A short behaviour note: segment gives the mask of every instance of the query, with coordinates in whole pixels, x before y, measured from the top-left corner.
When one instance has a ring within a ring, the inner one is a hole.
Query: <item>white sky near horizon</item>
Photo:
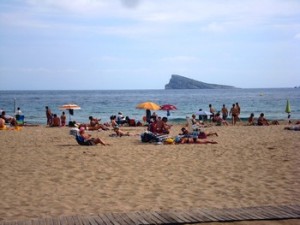
[[[77,90],[161,89],[169,82],[172,74],[178,74],[189,78],[208,83],[230,85],[242,88],[259,88],[292,87],[300,85],[300,1],[294,0],[137,0],[0,0],[0,90]]]

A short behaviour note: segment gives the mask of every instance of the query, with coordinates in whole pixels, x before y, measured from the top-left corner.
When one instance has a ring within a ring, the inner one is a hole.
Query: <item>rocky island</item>
[[[199,81],[182,76],[173,74],[168,84],[165,85],[165,89],[232,89],[236,87],[226,85],[210,84]]]

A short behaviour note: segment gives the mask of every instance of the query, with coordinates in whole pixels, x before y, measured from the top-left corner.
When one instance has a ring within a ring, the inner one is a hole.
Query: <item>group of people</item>
[[[7,129],[6,124],[9,124],[11,126],[17,126],[19,125],[18,121],[20,120],[21,116],[23,116],[20,107],[18,107],[15,113],[15,117],[7,115],[5,111],[1,111],[0,120],[0,129]]]
[[[154,133],[163,134],[169,134],[172,125],[168,124],[168,118],[166,117],[156,116],[158,115],[154,114],[151,117],[151,118],[148,125],[148,130]]]
[[[47,106],[45,106],[47,122],[47,125],[51,127],[56,127],[65,126],[66,124],[66,116],[64,110],[60,116],[56,115],[58,114],[54,114],[50,111],[52,110]]]
[[[213,122],[215,122],[220,125],[228,125],[227,119],[231,114],[232,120],[232,125],[235,125],[236,123],[236,122],[240,121],[240,116],[241,110],[240,106],[238,102],[237,102],[233,104],[229,111],[225,104],[224,103],[220,111],[216,111],[212,104],[209,104],[210,120]],[[222,113],[222,117],[221,115]]]
[[[227,119],[231,114],[231,117],[232,125],[236,125],[237,122],[241,121],[240,117],[241,111],[240,104],[237,102],[233,104],[232,105],[229,112],[225,104],[223,104],[221,111],[216,112],[216,111],[211,104],[209,104],[209,108],[210,112],[211,113],[210,118],[212,122],[216,122],[217,125],[228,125]],[[253,125],[264,126],[272,124],[276,125],[280,123],[276,120],[271,123],[265,118],[265,117],[264,113],[261,113],[259,117],[258,116],[257,121],[256,121],[254,117],[254,113],[251,113],[248,119],[247,124],[248,125]]]

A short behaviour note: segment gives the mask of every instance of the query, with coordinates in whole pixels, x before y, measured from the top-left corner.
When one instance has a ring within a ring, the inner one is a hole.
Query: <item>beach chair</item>
[[[83,137],[81,137],[78,133],[75,138],[78,144],[80,145],[89,146],[93,145],[95,144],[91,141],[85,141]]]
[[[23,115],[17,115],[16,117],[16,121],[17,125],[20,125],[18,126],[23,125],[26,123],[24,122],[25,116]]]

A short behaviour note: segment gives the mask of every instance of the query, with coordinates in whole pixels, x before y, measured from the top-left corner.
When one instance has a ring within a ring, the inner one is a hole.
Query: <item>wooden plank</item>
[[[87,216],[80,216],[78,217],[82,224],[85,225],[90,225],[89,221],[88,220]]]
[[[235,221],[250,220],[252,220],[252,218],[249,219],[249,215],[247,215],[247,213],[239,209],[226,209],[229,214],[234,218],[235,218]]]
[[[225,221],[226,219],[220,212],[219,214],[217,209],[208,210],[210,209],[205,209],[201,211],[203,211],[203,213],[204,213],[211,217],[215,219],[215,221]]]
[[[114,215],[111,213],[105,213],[105,214],[110,221],[115,225],[121,225],[123,224],[119,221],[118,220],[115,216],[114,218]]]
[[[67,220],[65,216],[60,216],[59,219],[60,224],[63,225],[68,225]]]
[[[128,224],[126,220],[117,213],[111,213],[111,214],[119,224],[124,225],[130,225],[132,224]]]
[[[253,213],[258,216],[259,219],[262,220],[270,219],[270,217],[271,217],[268,213],[264,212],[262,206],[261,208],[255,207],[253,207],[252,212]]]
[[[118,213],[118,217],[119,215],[125,222],[126,220],[126,223],[130,225],[135,224],[135,222],[131,220],[131,218],[125,213]]]
[[[212,212],[212,213],[214,216],[215,217],[220,218],[220,221],[227,221],[229,222],[236,221],[236,218],[230,215],[229,211],[225,209],[214,209]]]
[[[282,210],[280,208],[274,207],[268,206],[270,207],[264,207],[264,211],[269,213],[272,214],[273,217],[277,219],[285,219],[290,218],[290,216]]]
[[[154,216],[158,218],[158,219],[164,223],[168,223],[168,222],[164,217],[160,215],[160,212],[154,211],[152,212]]]
[[[45,217],[47,218],[44,218],[45,224],[48,225],[53,225],[53,219],[49,217]]]
[[[140,214],[140,215],[152,224],[162,224],[162,221],[153,215],[152,212],[142,211],[138,213]]]
[[[267,219],[278,219],[284,217],[282,215],[282,217],[279,215],[278,214],[278,209],[277,209],[274,207],[263,206],[261,209],[259,207],[258,210],[261,210],[262,213],[268,217],[270,217]]]
[[[189,222],[190,223],[200,222],[198,220],[189,215],[184,211],[174,210],[170,211],[176,214],[176,215],[180,217],[184,222],[185,220],[185,223]]]
[[[282,206],[266,206],[220,209],[216,208],[214,209],[195,209],[183,211],[177,210],[172,210],[163,212],[153,211],[143,211],[128,213],[107,213],[96,216],[62,216],[54,218],[46,218],[18,221],[0,221],[0,225],[128,225],[135,224],[133,225],[146,224],[175,224],[190,223],[213,222],[252,220],[295,219],[300,218],[300,205],[284,205]]]
[[[140,222],[141,220],[141,224],[145,224],[146,225],[151,224],[151,221],[148,221],[148,219],[141,215],[140,212],[134,212],[135,216],[137,217]]]
[[[173,211],[168,211],[167,214],[173,218],[179,223],[186,223],[191,221],[187,220],[181,216],[180,217],[179,213],[171,212]]]
[[[260,217],[256,215],[253,211],[253,209],[247,208],[242,208],[238,210],[244,212],[244,216],[247,218],[247,217],[250,218],[246,220],[260,220]]]
[[[32,221],[32,225],[39,225],[39,220],[37,219],[33,219]]]
[[[88,216],[87,219],[90,224],[91,225],[98,225],[96,221],[94,220],[92,216]]]
[[[200,211],[199,210],[195,211],[197,210],[195,209],[187,211],[185,213],[192,217],[193,219],[194,217],[197,221],[202,222],[211,222],[211,219],[206,216]]]
[[[198,215],[202,216],[206,218],[206,222],[216,222],[217,220],[217,218],[213,217],[210,213],[206,213],[207,209],[200,209],[202,210],[198,209],[196,209],[192,211],[196,213],[196,215]]]
[[[102,218],[101,219],[107,224],[105,225],[114,225],[114,223],[112,223],[112,222],[108,216],[106,215],[108,214],[102,214],[100,215],[101,214],[97,215]]]
[[[69,225],[75,225],[75,223],[72,217],[73,216],[68,216],[66,217],[67,223]]]
[[[52,221],[53,225],[60,225],[59,219],[56,217],[51,219],[53,220]],[[32,223],[32,225],[33,225],[33,224]]]
[[[82,221],[80,220],[80,216],[78,215],[73,215],[72,217],[75,225],[83,225]]]
[[[166,212],[160,212],[159,215],[165,219],[167,222],[172,224],[172,223],[176,224],[174,223],[179,223],[179,219],[176,217]]]
[[[135,225],[144,224],[143,222],[139,220],[139,216],[138,218],[135,213],[131,212],[133,213],[126,213],[127,216],[132,220]]]
[[[245,216],[247,216],[253,220],[260,220],[261,218],[261,216],[257,214],[257,209],[253,207],[249,207],[245,208],[239,209],[245,212]]]
[[[300,218],[300,207],[298,210],[297,207],[293,206],[281,206],[280,208],[285,212],[289,214],[291,217],[292,218]]]
[[[32,225],[32,224],[31,220],[26,220],[24,224],[25,225]]]
[[[97,216],[92,216],[93,220],[95,220],[98,225],[106,225],[106,224],[102,219],[101,217]]]

